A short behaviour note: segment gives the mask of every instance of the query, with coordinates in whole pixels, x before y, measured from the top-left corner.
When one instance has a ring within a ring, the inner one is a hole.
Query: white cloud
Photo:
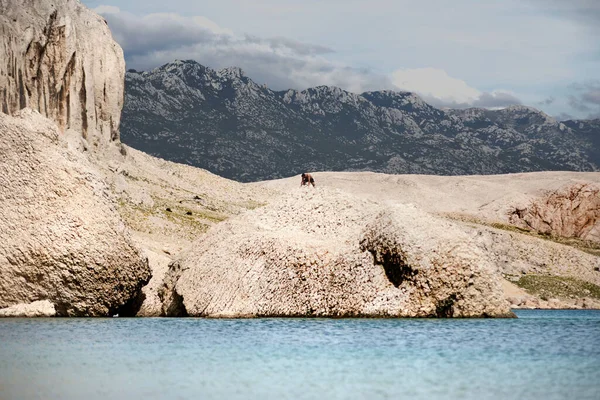
[[[120,8],[116,6],[105,5],[101,5],[93,9],[93,11],[99,14],[118,14],[121,12]]]
[[[399,89],[415,92],[433,105],[440,107],[462,108],[471,107],[497,108],[515,104],[519,104],[522,102],[513,94],[508,91],[498,90],[490,92],[483,92],[475,88],[468,85],[465,81],[449,76],[444,70],[433,68],[419,68],[415,69],[401,69],[397,70],[392,73],[392,83]]]
[[[330,47],[301,42],[285,37],[263,37],[237,34],[204,16],[184,16],[172,13],[156,13],[140,16],[123,11],[113,6],[101,6],[95,9],[106,18],[115,38],[124,49],[128,67],[140,70],[147,70],[178,59],[193,59],[207,66],[217,69],[230,66],[241,67],[249,77],[259,83],[265,83],[275,90],[300,89],[321,85],[335,86],[357,93],[374,90],[393,89],[415,92],[434,106],[455,108],[478,107],[497,108],[522,102],[512,93],[500,90],[489,92],[480,91],[463,80],[451,76],[442,68],[432,68],[397,69],[390,74],[375,73],[367,69],[354,68],[345,63],[330,59],[336,53]]]
[[[453,101],[459,103],[472,103],[478,98],[481,92],[476,89],[469,86],[465,81],[450,77],[444,70],[432,68],[420,68],[416,69],[401,69],[397,70],[392,73],[392,81],[395,86],[403,90],[416,92],[428,97],[433,97],[445,101]]]
[[[334,50],[326,46],[306,43],[283,37],[262,37],[245,34],[241,35],[221,26],[205,16],[187,16],[171,13],[154,13],[142,16],[123,11],[114,6],[99,6],[95,10],[106,18],[115,38],[124,49],[128,67],[140,70],[147,70],[177,59],[193,59],[212,68],[221,68],[231,66],[241,67],[251,78],[259,83],[265,83],[277,91],[290,88],[301,89],[321,85],[337,86],[356,93],[373,90],[390,89],[407,90],[418,94],[434,106],[459,108],[472,107],[484,107],[493,108],[522,103],[513,93],[501,90],[489,92],[480,91],[463,80],[451,76],[442,68],[424,68],[398,69],[389,74],[373,72],[367,69],[354,68],[345,63],[331,60]]]
[[[259,83],[267,83],[272,89],[281,90],[291,88],[301,89],[321,85],[339,86],[347,90],[358,92],[388,88],[392,86],[388,77],[365,69],[353,68],[340,62],[331,61],[324,56],[335,52],[326,46],[310,44],[279,36],[268,38],[246,35],[238,35],[203,16],[185,16],[169,13],[157,13],[141,16],[121,11],[115,7],[97,7],[108,23],[115,38],[123,47],[128,67],[140,70],[147,70],[177,59],[193,59],[207,66],[217,69],[230,66],[241,67],[251,78]]]

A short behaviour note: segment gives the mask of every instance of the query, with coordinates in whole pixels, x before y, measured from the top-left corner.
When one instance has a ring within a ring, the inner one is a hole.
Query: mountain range
[[[534,108],[519,105],[496,110],[478,108],[441,110],[432,106],[411,92],[377,91],[355,94],[336,87],[320,86],[303,90],[274,91],[253,81],[238,68],[212,69],[189,60],[176,61],[146,72],[131,70],[126,73],[125,99],[121,127],[121,140],[132,147],[162,158],[203,168],[222,176],[244,182],[271,179],[294,175],[306,171],[373,171],[389,173],[411,173],[445,175],[493,174],[550,170],[595,171],[600,169],[600,120],[559,121]]]

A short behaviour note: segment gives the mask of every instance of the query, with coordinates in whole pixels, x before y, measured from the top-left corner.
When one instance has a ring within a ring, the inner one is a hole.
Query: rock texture
[[[167,255],[154,252],[145,248],[144,254],[148,257],[149,264],[152,274],[151,278],[147,285],[142,288],[141,297],[141,304],[135,316],[144,317],[156,317],[163,316],[163,302],[159,295],[159,291],[161,290],[164,283],[164,279],[167,272],[169,263],[172,261]]]
[[[286,195],[263,208],[249,212],[212,228],[179,262],[173,263],[168,274],[178,276],[171,299],[179,299],[190,316],[228,317],[251,316],[370,316],[451,317],[511,316],[508,304],[503,298],[498,276],[491,264],[466,235],[449,222],[433,217],[411,206],[397,205],[389,209],[338,191],[308,188]],[[446,233],[438,236],[440,230]]]
[[[495,316],[508,314],[494,265],[491,261],[460,228],[450,222],[429,216],[415,207],[405,206],[397,206],[383,212],[368,225],[362,236],[360,249],[369,251],[374,257],[375,263],[382,266],[389,280],[397,287],[407,289],[414,308],[444,317]]]
[[[26,107],[32,108],[56,122],[62,132],[71,128],[88,141],[92,149],[119,138],[119,127],[123,98],[123,83],[125,67],[122,49],[113,40],[105,20],[75,0],[32,1],[28,0],[0,0],[0,112],[10,114]]]
[[[60,134],[55,124],[34,111],[25,108],[16,118],[0,113],[0,225],[0,308],[47,299],[53,303],[59,316],[103,316],[123,311],[151,276],[148,263],[133,244],[126,228],[119,216],[113,196],[100,173],[82,154],[69,150],[66,144],[60,140]]]
[[[52,317],[56,315],[56,311],[54,305],[50,301],[46,300],[42,300],[27,304],[19,304],[11,306],[6,308],[0,309],[0,317]]]
[[[152,279],[144,289],[141,298],[142,304],[137,316],[154,316],[163,315],[163,302],[158,294],[164,283],[163,279],[169,263],[179,256],[182,250],[190,246],[212,226],[230,217],[261,206],[278,195],[278,191],[239,183],[225,179],[200,169],[155,158],[124,145],[119,152],[116,148],[102,153],[97,165],[103,173],[112,191],[118,199],[118,211],[131,232],[136,245],[147,255],[152,272]]]
[[[518,226],[545,234],[570,238],[575,237],[600,243],[600,185],[581,183],[573,185],[569,185],[548,193],[534,200],[526,207],[516,208],[509,213],[511,223]]]
[[[475,217],[479,220],[509,224],[509,215],[517,208],[525,208],[533,202],[546,198],[548,193],[559,191],[566,187],[581,185],[600,188],[600,173],[554,172],[546,172],[492,175],[457,176],[453,177],[426,175],[396,175],[368,172],[319,172],[314,174],[318,185],[341,190],[371,201],[390,203],[413,203],[427,212],[454,217],[462,215]],[[267,187],[275,190],[288,191],[292,190],[300,184],[300,176],[252,184],[251,186]]]
[[[463,231],[472,237],[472,242],[484,252],[504,276],[517,281],[521,276],[529,274],[553,276],[572,276],[600,286],[600,273],[598,269],[600,265],[600,257],[584,252],[574,247],[515,232],[508,231],[470,223],[464,223],[460,225]]]
[[[546,199],[548,193],[562,193],[564,188],[579,187],[597,187],[600,183],[600,173],[548,172],[486,176],[467,176],[449,177],[414,175],[390,175],[366,172],[323,172],[314,174],[319,188],[338,189],[367,201],[378,203],[386,207],[398,204],[415,204],[421,209],[454,222],[455,227],[471,237],[471,245],[476,246],[495,267],[498,273],[514,283],[525,277],[555,277],[558,285],[572,278],[600,287],[600,268],[599,247],[592,242],[575,239],[563,239],[557,236],[534,234],[512,227],[508,217],[515,208],[524,208],[533,203]],[[553,288],[547,288],[546,300],[530,293],[505,293],[515,307],[567,308],[598,307],[600,303],[584,286],[572,292],[572,296],[550,295]],[[288,192],[297,190],[300,180],[300,176],[280,180],[257,183],[249,186],[263,187]],[[436,235],[443,235],[438,228]],[[511,285],[507,280],[503,283]]]
[[[600,169],[600,154],[597,149],[598,124],[570,120],[568,126],[531,107],[512,106],[502,110],[473,109],[465,110],[440,110],[428,104],[413,93],[381,91],[356,94],[334,87],[321,86],[304,90],[275,91],[254,82],[237,67],[216,71],[192,61],[176,61],[150,71],[142,72],[129,71],[126,75],[126,98],[123,111],[122,138],[125,143],[155,156],[204,168],[225,177],[247,182],[295,175],[307,171],[350,171],[365,170],[396,174],[400,173],[450,175],[490,174],[548,170],[594,171]]]

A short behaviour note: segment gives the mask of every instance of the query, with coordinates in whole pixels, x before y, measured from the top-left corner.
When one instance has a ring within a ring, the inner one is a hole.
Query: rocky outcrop
[[[543,234],[571,238],[578,238],[596,242],[600,242],[600,186],[586,183],[579,183],[573,185],[569,185],[535,199],[526,207],[515,207],[509,214],[509,222],[526,230],[532,230]]]
[[[411,206],[397,205],[389,209],[338,191],[319,188],[295,191],[264,207],[219,224],[202,237],[180,261],[173,263],[165,281],[171,276],[179,276],[171,294],[166,294],[173,308],[193,316],[222,317],[257,316],[348,316],[451,317],[511,316],[508,304],[503,298],[498,276],[483,254],[451,223],[434,217]],[[180,307],[173,307],[178,299]]]
[[[365,172],[322,172],[314,174],[319,189],[335,188],[369,201],[381,204],[415,204],[422,210],[451,220],[455,226],[470,237],[470,243],[478,248],[495,267],[498,273],[510,281],[515,282],[534,276],[541,278],[552,277],[558,282],[574,279],[581,282],[581,291],[572,290],[567,296],[551,287],[543,296],[546,300],[539,298],[539,294],[519,294],[509,293],[504,297],[519,300],[512,303],[517,306],[560,307],[596,307],[592,295],[586,292],[588,284],[600,286],[600,262],[598,245],[592,242],[541,235],[515,228],[508,224],[507,211],[521,203],[524,210],[532,201],[538,201],[542,193],[560,192],[565,187],[571,187],[576,183],[592,187],[600,186],[600,173],[548,172],[503,175],[446,177],[417,175],[390,175]],[[260,183],[253,186],[289,191],[297,190],[300,176]],[[441,227],[433,231],[442,238],[444,233]],[[538,296],[537,305],[531,301]]]
[[[11,306],[6,308],[0,309],[0,317],[52,317],[56,315],[56,311],[54,305],[50,301],[46,300],[42,300],[27,304],[19,304]]]
[[[123,98],[125,65],[121,48],[113,40],[105,20],[75,0],[32,1],[28,0],[0,0],[0,112],[11,114],[26,107],[32,108],[56,122],[61,131],[71,129],[82,135],[93,148],[119,139],[119,125]]]
[[[509,314],[501,289],[499,277],[495,266],[491,261],[459,227],[448,221],[430,216],[414,207],[399,205],[383,212],[368,225],[362,235],[361,250],[366,250],[372,254],[376,265],[381,265],[391,283],[398,288],[406,290],[409,294],[410,303],[403,306],[419,316],[461,317],[484,316],[496,316]]]
[[[55,124],[34,111],[26,109],[19,113],[17,118],[0,114],[0,229],[0,308],[47,299],[53,303],[58,316],[103,316],[126,312],[127,305],[137,294],[150,277],[148,263],[133,244],[126,228],[119,216],[110,189],[96,169],[83,154],[71,151],[60,139],[60,133]]]

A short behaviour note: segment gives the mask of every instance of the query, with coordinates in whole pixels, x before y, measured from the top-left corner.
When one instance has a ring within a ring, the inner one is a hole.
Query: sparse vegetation
[[[529,230],[523,229],[513,225],[498,223],[491,223],[486,225],[488,225],[494,228],[524,234],[542,239],[551,241],[576,248],[580,250],[596,256],[600,256],[600,244],[594,242],[576,238],[569,238],[551,235]]]
[[[201,221],[202,218],[191,216],[184,212],[181,212],[181,210],[175,210],[175,212],[164,212],[163,215],[166,219],[180,226],[189,228],[196,233],[204,233],[208,229],[209,225]],[[196,215],[202,215],[200,212]]]
[[[578,279],[570,277],[539,275],[533,275],[529,274],[521,277],[515,284],[530,293],[543,299],[556,298],[577,298],[586,297],[600,299],[600,286]]]
[[[267,205],[267,203],[255,201],[253,200],[248,200],[242,203],[241,202],[241,206],[249,210],[253,210],[258,208],[263,207]]]
[[[149,231],[148,218],[152,216],[158,217],[173,223],[187,230],[192,234],[201,234],[205,232],[211,224],[222,222],[227,219],[227,215],[205,209],[189,208],[183,205],[165,201],[166,200],[153,197],[154,203],[154,207],[149,207],[141,205],[137,205],[121,198],[118,203],[120,213],[125,222],[133,229],[143,231]]]
[[[590,241],[577,238],[570,238],[551,235],[521,228],[513,225],[496,222],[489,222],[470,217],[469,216],[448,214],[446,217],[457,220],[474,224],[488,226],[493,228],[530,236],[569,246],[590,254],[596,256],[600,256],[600,244],[595,242]]]

